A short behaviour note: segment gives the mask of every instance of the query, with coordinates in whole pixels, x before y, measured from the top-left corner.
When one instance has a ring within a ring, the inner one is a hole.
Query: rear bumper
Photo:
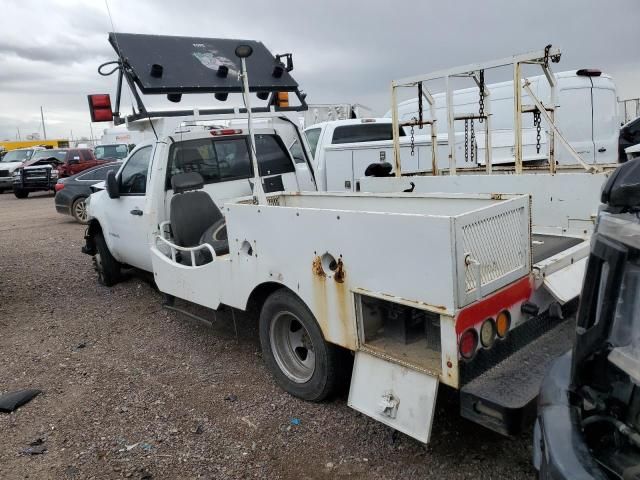
[[[461,415],[466,418],[504,435],[515,435],[535,419],[536,402],[542,381],[550,364],[560,355],[571,349],[575,328],[575,319],[570,317],[528,343],[491,368],[476,377],[463,386],[460,391],[461,403]]]
[[[71,215],[71,211],[69,206],[67,205],[65,205],[55,204],[56,211],[61,214]]]

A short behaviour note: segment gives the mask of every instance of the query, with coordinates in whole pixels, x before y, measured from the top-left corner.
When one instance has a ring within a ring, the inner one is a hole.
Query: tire
[[[17,198],[22,199],[24,199],[28,197],[29,193],[28,191],[20,189],[14,189],[14,194]]]
[[[111,254],[101,232],[94,235],[94,239],[97,253],[93,257],[94,267],[98,275],[98,281],[103,285],[109,287],[118,283],[121,277],[121,265]]]
[[[336,392],[342,378],[339,370],[339,365],[344,353],[342,349],[325,341],[319,326],[312,313],[298,297],[287,289],[281,289],[270,295],[262,307],[259,323],[260,339],[264,360],[279,386],[292,395],[308,401],[319,402]]]
[[[71,213],[75,220],[79,223],[85,225],[88,223],[88,216],[85,203],[86,197],[80,197],[74,201],[71,208]]]

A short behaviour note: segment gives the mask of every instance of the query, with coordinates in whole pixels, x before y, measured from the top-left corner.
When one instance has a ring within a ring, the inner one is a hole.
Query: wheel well
[[[95,235],[102,232],[101,226],[99,222],[95,219],[91,219],[88,223],[84,239],[85,239],[85,245],[82,249],[83,253],[91,255],[95,255],[96,253]]]
[[[268,297],[274,292],[280,289],[287,289],[287,287],[281,284],[274,282],[267,282],[256,286],[251,293],[247,302],[246,310],[250,315],[258,317],[263,305]]]

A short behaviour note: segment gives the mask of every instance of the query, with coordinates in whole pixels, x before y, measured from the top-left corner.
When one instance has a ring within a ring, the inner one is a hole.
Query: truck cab
[[[169,206],[174,193],[170,178],[181,173],[198,172],[203,178],[205,191],[220,208],[227,199],[252,195],[254,173],[251,165],[247,130],[238,121],[233,128],[202,125],[180,126],[169,135],[154,142],[146,142],[136,146],[112,180],[115,191],[102,190],[91,195],[87,203],[90,217],[89,237],[92,244],[96,235],[101,235],[110,255],[118,265],[126,265],[152,272],[149,246],[161,223],[169,218]],[[262,128],[255,129],[254,134],[257,158],[265,192],[316,190],[309,158],[294,158],[282,140],[293,135],[301,139],[298,128],[290,120],[276,117],[262,119]],[[99,272],[103,283],[114,283],[117,277],[105,278],[105,272]]]

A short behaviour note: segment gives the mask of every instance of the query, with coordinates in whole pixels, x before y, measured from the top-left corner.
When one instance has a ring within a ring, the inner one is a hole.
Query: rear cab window
[[[176,174],[194,171],[201,174],[206,184],[245,179],[253,177],[253,172],[247,136],[222,138],[206,138],[177,142],[172,145],[169,154],[169,166],[167,174],[166,189],[171,189],[171,177]],[[255,140],[260,176],[276,175],[295,171],[295,167],[284,145],[278,136],[269,134],[255,134]]]
[[[339,126],[334,129],[332,140],[331,144],[357,143],[389,140],[393,140],[393,131],[391,123],[363,123],[359,124]],[[400,128],[400,136],[405,136],[405,132]]]

